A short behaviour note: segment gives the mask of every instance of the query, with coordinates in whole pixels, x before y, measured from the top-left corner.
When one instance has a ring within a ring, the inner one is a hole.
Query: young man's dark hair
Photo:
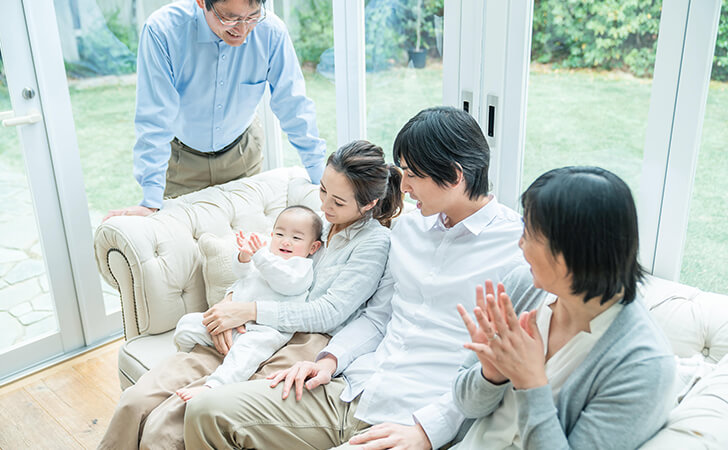
[[[565,167],[545,172],[521,195],[527,233],[547,239],[553,256],[561,254],[572,276],[572,293],[585,294],[585,300],[599,296],[601,305],[623,290],[622,303],[627,304],[634,300],[638,282],[643,278],[643,271],[637,260],[639,247],[637,214],[635,204],[629,188],[624,181],[609,171],[596,167]]]
[[[473,117],[464,111],[451,107],[433,107],[421,111],[406,123],[396,137],[393,148],[394,162],[399,165],[403,159],[408,168],[418,177],[429,177],[440,186],[451,185],[458,181],[458,171],[462,171],[465,183],[465,191],[471,200],[488,194],[489,185],[488,174],[490,153],[488,145],[480,127]]]

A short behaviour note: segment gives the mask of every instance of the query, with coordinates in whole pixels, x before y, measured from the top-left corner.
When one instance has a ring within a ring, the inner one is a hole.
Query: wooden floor
[[[0,388],[0,449],[11,450],[28,448],[39,449],[61,449],[96,448],[106,428],[120,394],[117,364],[117,353],[124,340],[119,339],[82,355]]]

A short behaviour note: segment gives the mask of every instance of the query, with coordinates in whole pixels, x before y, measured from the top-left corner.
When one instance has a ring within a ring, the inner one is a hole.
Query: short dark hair
[[[298,211],[302,212],[310,217],[311,221],[312,231],[315,238],[314,241],[322,241],[323,226],[323,222],[320,216],[314,211],[310,208],[304,205],[293,205],[287,207],[281,211],[275,221],[285,213],[289,211]]]
[[[644,272],[638,261],[639,246],[637,212],[631,191],[624,181],[610,171],[598,167],[580,166],[570,166],[548,171],[536,179],[522,195],[522,205],[527,232],[545,237],[554,256],[561,254],[572,277],[572,294],[584,294],[584,301],[601,296],[600,305],[623,291],[622,303],[627,304],[633,301],[636,295],[637,283],[644,277]]]
[[[385,162],[383,148],[365,140],[355,140],[341,147],[329,156],[326,164],[347,178],[353,187],[355,199],[360,209],[375,200],[379,201],[370,211],[370,215],[384,226],[389,227],[393,218],[397,217],[403,209],[403,194],[400,187],[401,173],[399,168]]]
[[[488,174],[490,151],[486,140],[479,125],[471,115],[461,110],[451,107],[433,107],[421,111],[404,125],[396,137],[393,148],[394,163],[400,166],[400,161],[404,160],[410,170],[418,177],[429,176],[439,186],[451,185],[458,181],[458,171],[462,172],[465,182],[465,191],[472,200],[488,194],[489,186]]]
[[[205,6],[206,10],[210,11],[213,5],[217,4],[218,3],[224,2],[226,0],[205,0]],[[248,0],[249,4],[250,5],[254,5],[252,4],[264,6],[266,2],[266,0]]]

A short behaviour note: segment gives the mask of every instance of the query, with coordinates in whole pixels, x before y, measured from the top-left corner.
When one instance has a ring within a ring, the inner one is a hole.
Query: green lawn
[[[572,164],[594,164],[613,170],[626,180],[637,197],[651,85],[650,81],[624,76],[586,71],[564,72],[535,69],[530,76],[526,145],[523,186],[527,186],[537,175],[550,168]],[[728,180],[728,155],[724,147],[728,139],[728,83],[713,83],[710,89],[699,158],[681,281],[709,290],[728,293]],[[101,212],[113,208],[137,203],[142,195],[132,175],[134,86],[109,86],[82,90],[71,88],[71,98],[90,209]],[[382,146],[391,159],[391,147],[396,133],[406,121],[422,108],[442,103],[441,67],[432,63],[427,69],[419,70],[399,68],[384,72],[367,74],[367,133],[370,140]],[[331,152],[336,148],[335,95],[334,83],[311,71],[305,73],[308,94],[316,104],[319,129]],[[0,135],[0,164],[23,170],[16,132],[6,129]],[[288,147],[285,153],[285,164],[300,164],[297,155]],[[7,91],[0,85],[0,108],[9,107]]]

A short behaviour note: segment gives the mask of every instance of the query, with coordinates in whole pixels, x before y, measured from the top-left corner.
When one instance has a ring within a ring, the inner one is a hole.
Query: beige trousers
[[[258,380],[224,386],[193,398],[189,403],[185,417],[184,437],[188,449],[214,449],[233,448],[256,449],[328,449],[334,447],[346,448],[351,437],[371,426],[354,417],[359,398],[347,404],[339,398],[346,385],[344,378],[335,378],[328,384],[310,391],[304,390],[302,400],[297,402],[293,393],[285,400],[281,399],[282,383],[271,389],[269,380]]]
[[[98,448],[103,449],[167,449],[184,448],[183,439],[183,423],[186,405],[174,392],[180,388],[203,385],[206,378],[221,364],[223,357],[214,348],[196,345],[190,353],[179,352],[153,368],[139,379],[137,383],[123,392],[104,436]],[[312,360],[327,344],[331,337],[323,334],[295,333],[290,342],[261,365],[259,370],[251,379],[263,378],[273,372],[290,367],[294,363],[301,360]],[[216,392],[217,388],[209,392]]]
[[[165,198],[172,198],[211,186],[225,183],[237,179],[254,175],[261,172],[263,159],[262,152],[264,132],[257,116],[243,134],[241,139],[235,146],[224,152],[217,154],[208,154],[194,150],[176,140],[171,141],[171,152],[166,175]]]

